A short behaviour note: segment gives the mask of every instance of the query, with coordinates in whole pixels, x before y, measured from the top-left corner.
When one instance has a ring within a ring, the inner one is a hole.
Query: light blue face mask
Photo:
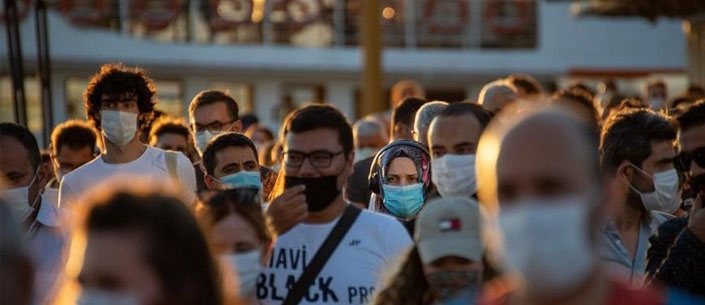
[[[396,186],[385,184],[383,185],[384,197],[383,203],[388,212],[393,215],[400,218],[409,218],[418,214],[424,202],[423,186],[422,182],[407,186]]]
[[[242,170],[237,173],[221,177],[219,180],[221,181],[225,189],[240,188],[251,188],[262,189],[262,184],[261,179],[259,171],[254,172]]]

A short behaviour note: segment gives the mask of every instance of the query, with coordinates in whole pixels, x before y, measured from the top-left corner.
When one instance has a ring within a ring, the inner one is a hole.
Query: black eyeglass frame
[[[312,167],[318,169],[328,168],[332,164],[333,158],[344,153],[344,149],[336,153],[328,151],[320,151],[314,151],[309,153],[305,153],[297,151],[287,151],[281,153],[282,159],[285,166],[292,168],[300,168],[307,158]],[[296,162],[292,163],[289,157],[293,153],[298,154],[302,157],[300,162]],[[326,158],[324,163],[316,163],[316,161],[312,161],[311,157],[317,156],[316,155]]]
[[[216,121],[204,126],[196,123],[191,125],[191,129],[197,134],[201,134],[206,131],[207,131],[212,134],[218,133],[218,132],[222,131],[224,125],[231,125],[235,122],[239,120],[237,118],[233,120],[226,122],[224,122]],[[200,128],[201,130],[198,129]]]

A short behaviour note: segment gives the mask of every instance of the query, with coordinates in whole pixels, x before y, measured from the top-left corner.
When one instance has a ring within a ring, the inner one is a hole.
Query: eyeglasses
[[[686,153],[684,152],[679,154],[676,158],[676,166],[678,166],[678,169],[684,172],[690,171],[691,165],[693,161],[700,167],[705,168],[705,147],[701,147],[690,153]]]
[[[218,121],[213,122],[205,126],[197,123],[192,125],[192,129],[194,129],[196,133],[202,133],[206,130],[213,134],[220,132],[225,125],[231,124],[237,121],[237,119],[233,120],[230,120],[232,121],[222,123]]]
[[[304,160],[308,158],[310,163],[312,167],[317,168],[326,168],[330,166],[334,157],[343,153],[342,149],[340,152],[334,153],[326,151],[316,151],[309,153],[305,153],[294,151],[283,152],[284,162],[287,167],[298,168],[302,166]]]

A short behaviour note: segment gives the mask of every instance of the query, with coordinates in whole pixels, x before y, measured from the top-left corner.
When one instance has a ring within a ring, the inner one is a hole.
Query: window
[[[26,101],[28,127],[35,136],[38,142],[42,147],[43,137],[43,121],[41,101],[40,96],[41,92],[38,80],[31,78],[25,78],[24,82]],[[0,77],[0,121],[5,122],[15,122],[14,111],[15,109],[12,100],[12,89],[11,78],[8,76]]]

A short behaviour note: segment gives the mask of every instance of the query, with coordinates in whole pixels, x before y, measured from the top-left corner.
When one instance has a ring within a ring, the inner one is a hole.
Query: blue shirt
[[[651,211],[651,221],[648,223],[641,221],[638,236],[638,240],[636,248],[636,253],[633,259],[620,237],[614,221],[610,219],[605,226],[600,232],[602,244],[600,254],[601,260],[605,265],[605,269],[611,273],[621,277],[626,277],[632,284],[641,284],[643,279],[646,268],[646,260],[649,243],[649,237],[656,232],[659,226],[668,220],[675,218],[672,215],[654,211]]]

